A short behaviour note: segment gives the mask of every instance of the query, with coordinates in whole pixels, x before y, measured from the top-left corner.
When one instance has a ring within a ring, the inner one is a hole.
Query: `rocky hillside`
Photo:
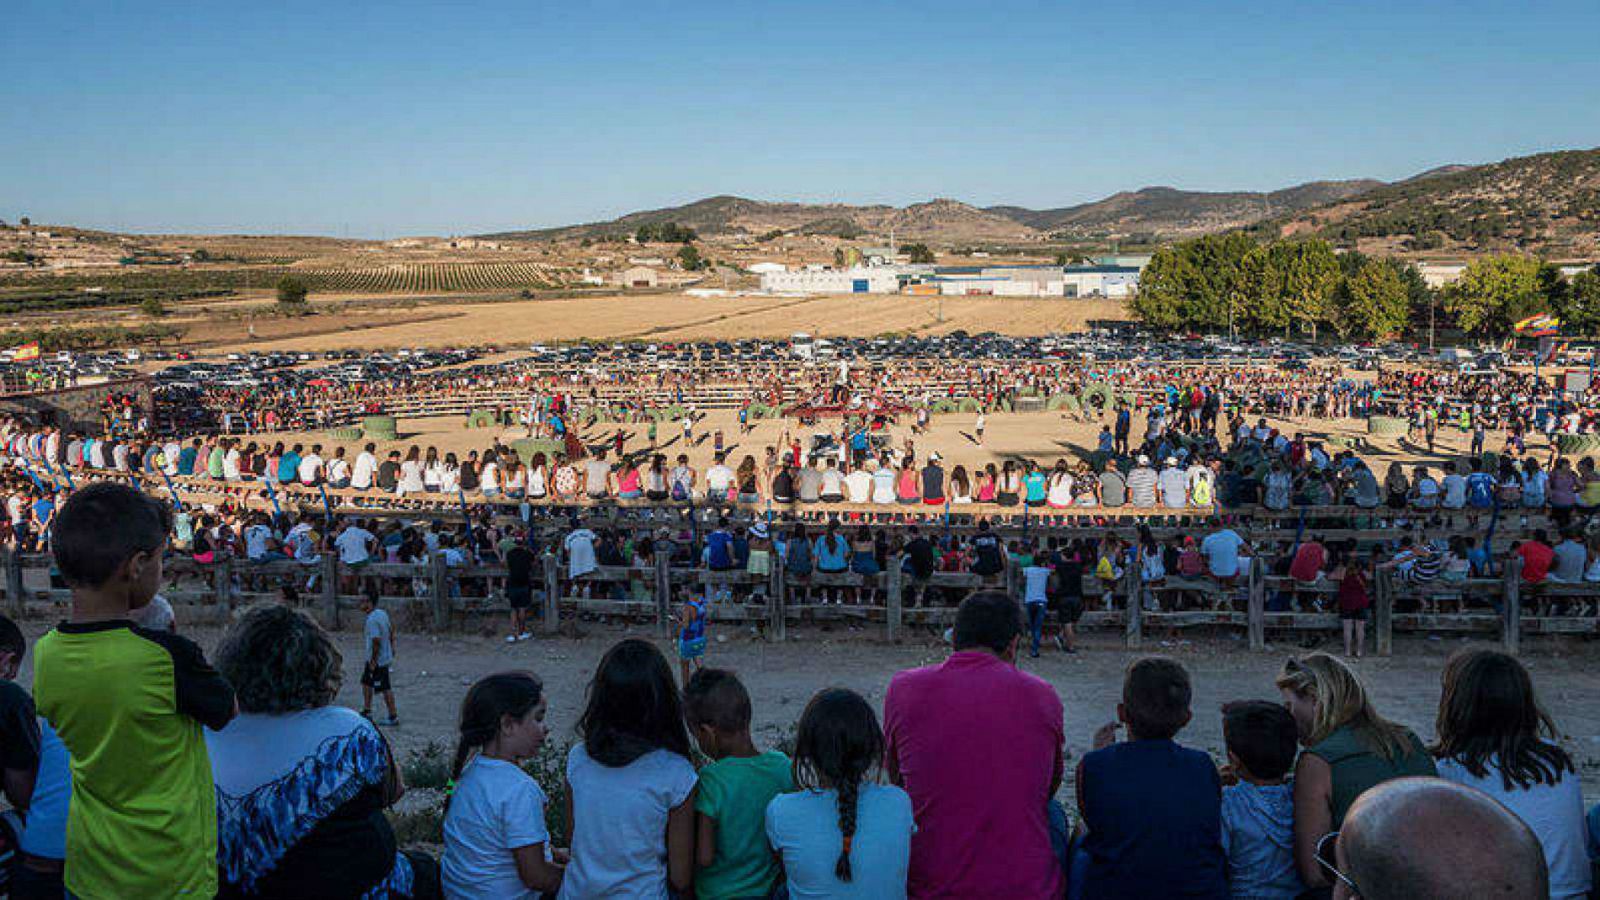
[[[1260,233],[1277,236],[1314,234],[1344,245],[1377,252],[1454,253],[1518,250],[1559,258],[1593,258],[1600,255],[1600,149],[1546,153],[1477,166],[1445,166],[1401,182],[1382,186],[1345,200],[1270,219],[1254,227]]]
[[[692,229],[702,236],[746,235],[758,236],[775,231],[805,234],[822,234],[851,238],[888,235],[892,228],[897,239],[947,242],[1024,241],[1039,238],[1035,230],[1011,219],[949,199],[938,199],[901,208],[887,205],[806,204],[757,201],[733,196],[717,196],[681,206],[635,212],[610,221],[547,229],[498,233],[482,237],[499,240],[598,239],[630,236],[643,226],[674,224]]]
[[[1189,237],[1246,226],[1286,212],[1297,211],[1357,196],[1383,184],[1372,180],[1312,182],[1273,192],[1208,192],[1186,191],[1168,187],[1149,187],[1130,192],[1121,192],[1096,202],[1057,209],[1035,210],[1009,206],[991,207],[987,211],[1011,218],[1032,228],[1065,239],[1167,239]]]

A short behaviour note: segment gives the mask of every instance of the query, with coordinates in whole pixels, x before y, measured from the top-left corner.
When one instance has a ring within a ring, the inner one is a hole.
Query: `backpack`
[[[1209,506],[1212,502],[1212,481],[1210,477],[1202,476],[1195,481],[1192,491],[1192,503],[1197,506]]]

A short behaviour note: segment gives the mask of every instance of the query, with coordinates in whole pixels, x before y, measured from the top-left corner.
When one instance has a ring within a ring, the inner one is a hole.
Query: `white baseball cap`
[[[1137,458],[1137,464],[1144,466],[1148,466],[1150,461],[1148,456],[1144,454],[1140,454]]]

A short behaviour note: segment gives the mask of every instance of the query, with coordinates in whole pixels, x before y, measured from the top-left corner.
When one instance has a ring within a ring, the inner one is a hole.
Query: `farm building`
[[[616,278],[617,284],[623,287],[634,288],[652,288],[658,286],[659,280],[655,269],[644,266],[633,266],[622,271]]]
[[[1079,297],[1125,297],[1137,292],[1139,269],[1133,266],[1092,265],[1084,266],[937,267],[925,265],[897,265],[889,266],[860,266],[844,269],[810,268],[794,272],[762,273],[762,290],[775,293],[894,293],[964,295]]]
[[[785,264],[773,262],[757,262],[749,265],[746,270],[753,274],[762,275],[785,272],[789,269]]]

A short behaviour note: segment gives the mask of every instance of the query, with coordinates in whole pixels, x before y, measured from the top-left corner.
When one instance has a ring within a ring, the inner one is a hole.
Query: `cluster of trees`
[[[899,250],[907,254],[910,264],[931,264],[935,262],[935,255],[926,243],[909,243],[901,246]]]
[[[1221,330],[1233,327],[1242,333],[1308,332],[1314,339],[1325,328],[1343,337],[1382,338],[1397,336],[1413,323],[1426,328],[1430,312],[1442,301],[1441,326],[1453,325],[1473,336],[1506,337],[1518,320],[1541,313],[1553,313],[1562,320],[1565,335],[1600,335],[1600,265],[1567,278],[1557,266],[1531,256],[1508,254],[1481,257],[1470,264],[1459,279],[1435,295],[1410,263],[1353,252],[1335,253],[1329,243],[1315,238],[1259,243],[1246,234],[1237,232],[1198,238],[1159,248],[1142,274],[1139,293],[1130,306],[1142,320],[1160,327]]]
[[[674,222],[643,224],[635,231],[635,238],[637,242],[643,244],[656,242],[663,243],[687,243],[697,239],[697,234],[692,228],[681,226]]]
[[[43,353],[63,350],[90,350],[151,343],[159,344],[165,341],[179,339],[186,333],[186,329],[170,325],[152,323],[131,327],[109,325],[26,328],[7,332],[6,339],[11,345],[38,342]]]
[[[1459,279],[1442,290],[1444,308],[1464,331],[1498,337],[1510,334],[1517,320],[1543,313],[1553,314],[1562,320],[1564,335],[1591,335],[1600,333],[1600,265],[1567,278],[1557,266],[1530,256],[1506,254],[1485,257],[1472,262]]]
[[[684,243],[675,256],[684,271],[698,271],[707,267],[708,262],[694,245],[689,243]]]
[[[1413,309],[1431,302],[1426,286],[1414,267],[1357,253],[1338,254],[1323,240],[1292,240],[1261,244],[1240,232],[1182,241],[1159,249],[1141,276],[1140,290],[1131,307],[1147,323],[1170,328],[1233,329],[1246,333],[1290,332],[1297,327],[1316,337],[1326,327],[1342,336],[1381,337],[1397,334],[1406,327]]]

